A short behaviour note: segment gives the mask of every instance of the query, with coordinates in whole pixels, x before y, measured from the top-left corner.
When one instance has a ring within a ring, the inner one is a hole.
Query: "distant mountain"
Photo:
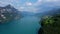
[[[8,5],[4,7],[0,7],[0,23],[2,23],[10,21],[17,19],[18,19],[22,16],[21,15],[20,11],[19,11],[12,6],[10,5]]]
[[[42,16],[51,15],[60,14],[60,8],[54,8],[54,9],[46,11],[40,13],[40,12],[35,14],[35,16],[42,17]]]
[[[29,16],[34,16],[35,14],[36,13],[25,11],[21,11],[21,15],[24,17]]]

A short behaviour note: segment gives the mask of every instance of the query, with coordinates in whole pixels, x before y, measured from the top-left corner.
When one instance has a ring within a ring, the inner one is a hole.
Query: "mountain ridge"
[[[12,6],[10,5],[8,5],[4,7],[0,7],[0,23],[2,23],[14,20],[18,19],[22,16],[21,15],[20,11],[19,11]]]

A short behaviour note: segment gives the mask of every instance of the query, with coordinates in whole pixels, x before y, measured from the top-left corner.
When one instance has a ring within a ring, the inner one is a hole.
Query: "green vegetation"
[[[45,16],[44,19],[43,17],[41,21],[43,32],[42,34],[60,34],[60,14],[57,14],[53,16]]]

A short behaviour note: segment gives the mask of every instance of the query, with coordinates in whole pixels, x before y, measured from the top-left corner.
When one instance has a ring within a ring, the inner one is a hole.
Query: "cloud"
[[[56,2],[60,1],[60,0],[45,0],[45,2]]]
[[[43,0],[38,0],[38,2],[41,2]]]
[[[22,6],[25,8],[21,9],[22,7],[19,8],[20,11],[26,11],[33,12],[37,12],[38,10],[38,8],[36,8],[37,6],[42,4],[42,0],[38,0],[34,3],[30,2],[25,2]]]
[[[43,0],[38,0],[35,3],[27,2],[22,5],[23,7],[20,6],[19,10],[21,11],[22,10],[22,11],[29,11],[29,12],[38,12],[38,10],[41,10],[41,12],[43,11],[42,9],[44,9],[45,10],[46,8],[43,7],[46,7],[49,8],[49,9],[55,6],[60,6],[60,0],[45,0],[44,2]],[[41,6],[41,7],[40,7]],[[23,8],[24,7],[24,8]]]
[[[47,5],[48,7],[53,7],[53,6],[60,6],[60,0],[37,0],[36,2],[33,3],[33,2],[30,2],[25,0],[25,2],[22,2],[21,0],[0,0],[0,5],[7,5],[7,4],[10,4],[19,10],[21,11],[30,11],[30,12],[37,12],[39,10],[43,9],[41,7],[43,7],[43,4],[45,8]],[[33,0],[32,1],[33,1]],[[21,2],[22,2],[22,3]],[[42,6],[41,5],[42,5]],[[41,6],[41,7],[40,6]]]
[[[1,1],[0,2],[0,6],[4,6],[9,4],[9,3]],[[6,3],[6,4],[5,5],[5,3]]]
[[[52,2],[54,0],[44,0],[47,2]]]
[[[31,2],[27,2],[26,4],[27,6],[31,6],[33,4]]]
[[[38,9],[35,8],[38,3],[39,2],[41,2],[41,0],[37,0],[39,1],[36,3],[34,3],[26,1],[26,2],[22,4],[20,2],[22,1],[16,0],[2,0],[0,3],[0,5],[5,5],[6,3],[6,5],[10,4],[21,11],[27,11],[34,12]],[[36,4],[36,5],[35,6],[35,4]]]
[[[19,10],[22,11],[26,8],[24,7],[19,7]]]
[[[16,3],[16,5],[20,3],[20,1],[18,0],[0,0],[0,1],[3,5],[4,2],[4,5],[7,4],[15,5]]]
[[[39,12],[41,9],[41,13],[44,9],[45,11],[48,7],[48,9],[53,9],[51,8],[60,6],[60,0],[39,0],[33,5],[37,7],[36,10],[37,8],[36,12]],[[45,7],[46,7],[46,8],[45,9]]]

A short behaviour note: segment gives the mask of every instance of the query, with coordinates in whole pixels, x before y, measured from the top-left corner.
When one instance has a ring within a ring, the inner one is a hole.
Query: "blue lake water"
[[[27,16],[29,17],[24,17],[19,20],[11,22],[8,23],[10,24],[4,24],[0,25],[0,34],[37,34],[38,31],[40,27],[39,22],[40,18],[32,16]]]

